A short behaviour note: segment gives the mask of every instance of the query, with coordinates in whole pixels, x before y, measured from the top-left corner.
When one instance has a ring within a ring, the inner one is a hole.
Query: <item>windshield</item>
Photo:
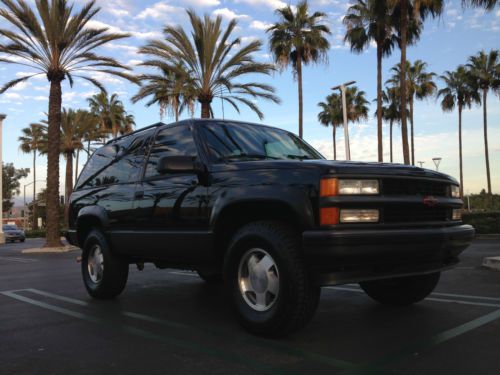
[[[17,226],[15,225],[3,225],[3,230],[18,230]]]
[[[282,130],[265,126],[236,123],[214,123],[204,124],[203,129],[212,158],[217,161],[258,160],[268,159],[275,160],[282,160],[293,159],[297,160],[316,159],[324,159],[318,152],[297,137],[293,134]]]

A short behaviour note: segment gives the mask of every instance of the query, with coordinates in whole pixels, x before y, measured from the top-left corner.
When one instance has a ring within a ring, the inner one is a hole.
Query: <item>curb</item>
[[[44,248],[45,247],[38,248],[34,248],[26,249],[22,250],[22,253],[27,254],[34,254],[55,253],[64,253],[76,250],[78,250],[78,248],[74,246],[62,246],[64,247],[60,247]]]
[[[486,268],[498,271],[500,271],[500,256],[496,256],[498,257],[487,257],[483,259],[483,263],[482,266]]]

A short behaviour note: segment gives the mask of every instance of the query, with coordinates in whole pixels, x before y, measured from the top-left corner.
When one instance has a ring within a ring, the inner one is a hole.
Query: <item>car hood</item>
[[[391,176],[410,177],[425,178],[448,181],[448,182],[458,184],[456,179],[448,175],[432,170],[403,164],[351,161],[336,161],[320,159],[318,160],[269,160],[247,161],[239,161],[214,165],[212,169],[214,171],[274,169],[290,169],[299,170],[302,168],[311,168],[320,169],[320,174],[326,174],[360,176],[369,176],[378,177]]]

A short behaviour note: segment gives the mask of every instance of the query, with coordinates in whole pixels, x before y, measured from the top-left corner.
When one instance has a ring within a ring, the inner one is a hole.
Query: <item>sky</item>
[[[110,31],[131,33],[130,38],[111,43],[101,48],[99,52],[116,58],[140,73],[145,69],[137,66],[145,59],[136,50],[150,39],[162,38],[162,28],[167,24],[189,27],[185,10],[191,8],[200,14],[219,15],[226,21],[236,18],[239,23],[233,37],[240,37],[242,46],[255,39],[261,39],[265,46],[254,56],[258,61],[273,62],[268,48],[266,28],[278,19],[274,10],[288,4],[287,0],[96,0],[102,9],[89,26],[108,27]],[[359,89],[365,91],[371,107],[369,120],[349,125],[351,156],[353,160],[377,161],[376,121],[374,117],[376,90],[376,53],[373,45],[360,54],[352,53],[343,40],[346,31],[341,21],[349,5],[347,0],[310,0],[311,11],[321,10],[327,14],[326,22],[332,31],[327,64],[311,65],[304,68],[304,138],[328,158],[332,158],[332,131],[317,122],[318,103],[331,93],[331,87],[343,82],[355,80]],[[441,18],[427,20],[420,41],[408,49],[407,56],[410,61],[420,59],[428,63],[428,70],[440,75],[467,62],[468,57],[483,50],[500,49],[500,7],[488,13],[480,9],[463,9],[459,0],[447,1]],[[431,98],[415,104],[415,148],[417,161],[423,161],[426,168],[435,168],[431,158],[442,157],[440,171],[458,178],[458,112],[442,113],[438,100]],[[7,114],[3,129],[3,160],[25,168],[32,167],[32,156],[23,154],[19,149],[18,139],[22,128],[43,118],[47,110],[49,86],[46,77],[40,76],[16,87],[0,96],[0,113]],[[270,76],[249,76],[248,80],[253,80],[274,85],[282,101],[280,105],[263,101],[256,102],[266,115],[262,122],[252,111],[243,108],[240,115],[226,105],[223,110],[220,101],[214,101],[213,106],[216,118],[235,119],[271,125],[298,133],[298,105],[297,84],[290,68]],[[482,118],[482,107],[477,106],[463,112],[464,193],[477,193],[486,186],[486,175]],[[142,101],[132,105],[130,99],[137,91],[137,87],[121,79],[103,74],[92,74],[112,93],[117,93],[129,112],[134,114],[138,128],[160,121],[159,108],[154,106],[147,108]],[[490,159],[493,191],[500,194],[500,99],[490,92],[487,104]],[[73,89],[65,82],[63,86],[63,106],[73,108],[87,108],[86,99],[98,91],[85,81],[76,80]],[[0,84],[29,73],[28,68],[0,63]],[[390,68],[400,61],[400,50],[395,50],[383,63],[383,81],[390,77]],[[394,146],[395,162],[402,162],[400,127],[394,126]],[[37,164],[37,181],[46,177],[46,160],[39,156]],[[384,160],[389,160],[389,126],[384,124]],[[343,132],[339,130],[337,140],[337,158],[344,158],[344,143]],[[61,159],[61,192],[64,185],[64,159]],[[21,184],[27,184],[33,180],[30,174]],[[83,4],[84,0],[75,0],[77,8]],[[27,188],[27,196],[31,200],[31,188]],[[173,118],[165,118],[164,122],[172,122]],[[198,105],[195,116],[201,115]],[[44,182],[38,184],[41,190],[44,186]],[[437,78],[438,87],[443,83]],[[181,118],[190,117],[186,112]]]

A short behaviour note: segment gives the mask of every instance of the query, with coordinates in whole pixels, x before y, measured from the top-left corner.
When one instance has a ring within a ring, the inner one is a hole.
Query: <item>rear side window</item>
[[[145,178],[150,178],[158,175],[156,168],[159,158],[166,156],[197,156],[197,149],[193,138],[191,129],[185,125],[169,127],[160,130],[151,149],[149,158],[146,167]]]
[[[142,133],[121,139],[96,151],[83,171],[79,179],[77,188],[89,188],[112,184],[136,182],[140,179],[141,172],[148,146],[153,136],[154,130],[150,130]]]

